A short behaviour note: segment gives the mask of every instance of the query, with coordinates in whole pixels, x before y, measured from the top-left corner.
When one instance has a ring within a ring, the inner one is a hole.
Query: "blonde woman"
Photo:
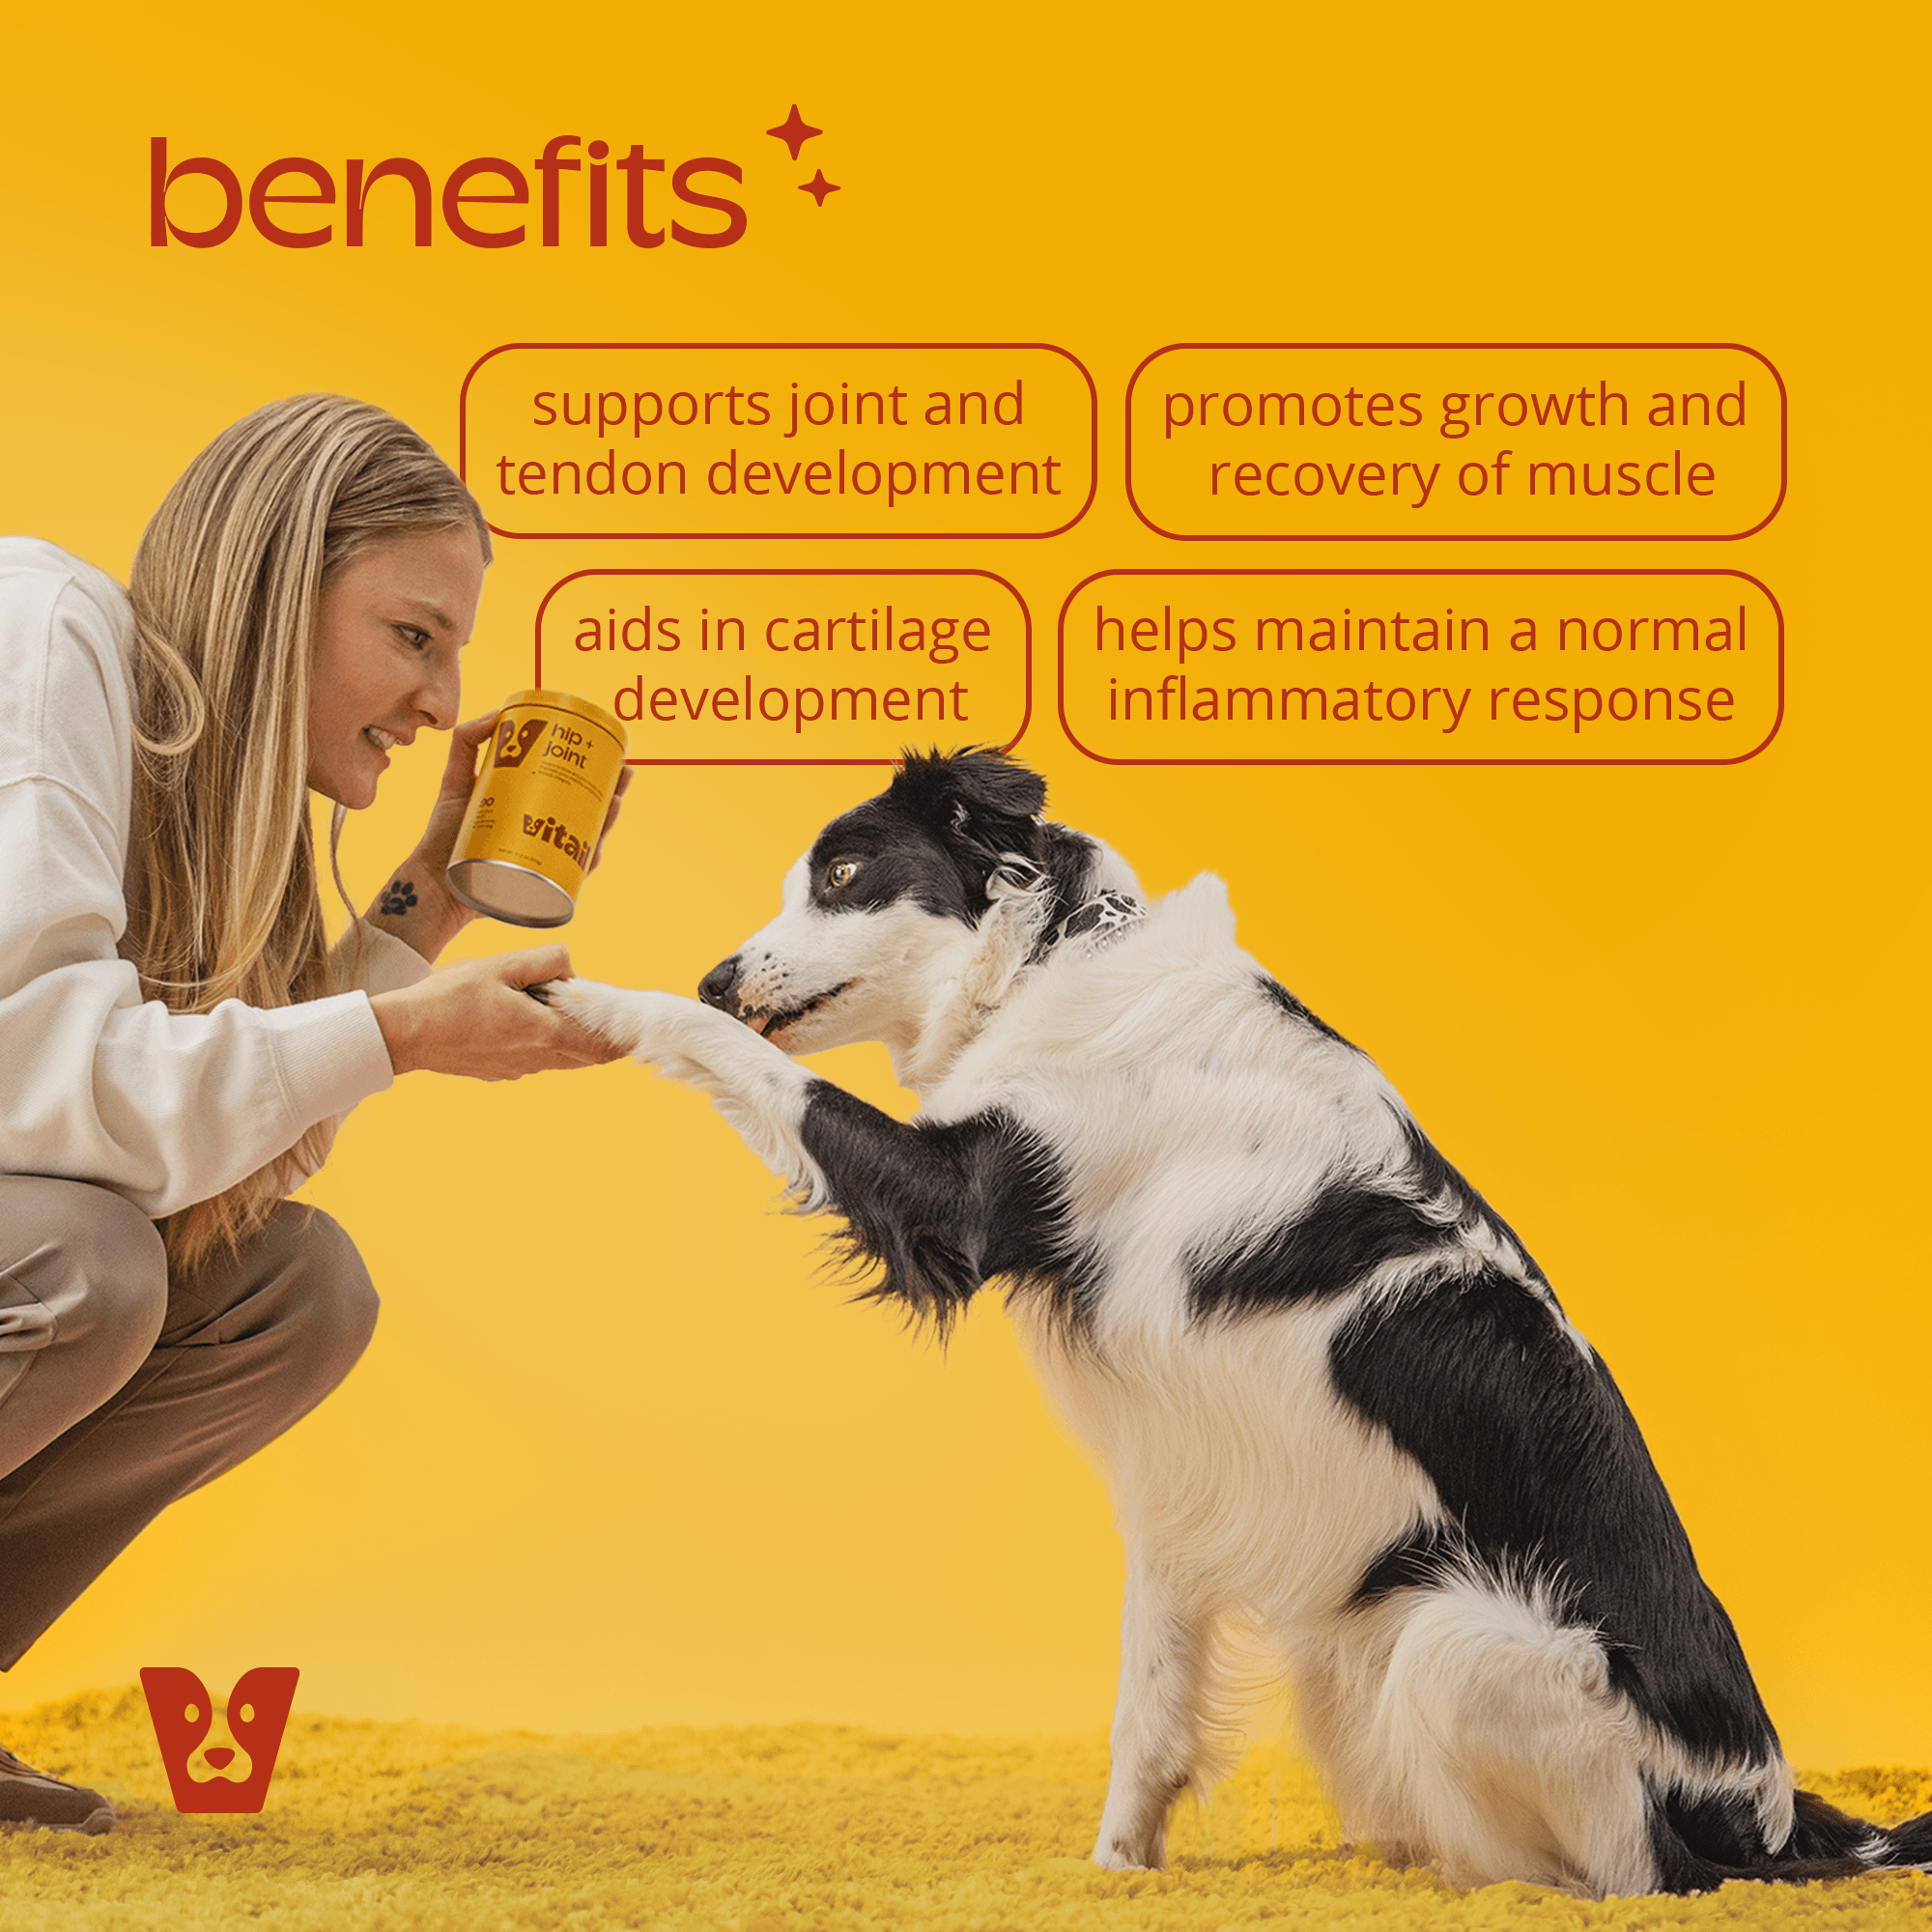
[[[0,1669],[10,1666],[155,1514],[275,1437],[336,1385],[367,1344],[378,1301],[355,1248],[336,1223],[283,1197],[322,1161],[341,1114],[415,1068],[497,1079],[603,1061],[610,1050],[521,990],[570,969],[556,946],[429,969],[470,915],[442,890],[442,874],[489,718],[458,724],[458,654],[470,632],[491,550],[480,513],[461,482],[406,424],[347,398],[307,395],[266,407],[225,432],[184,473],[145,531],[128,589],[44,542],[0,539]],[[326,946],[309,793],[353,810],[370,804],[392,749],[425,729],[455,732],[441,792],[423,838],[333,952]],[[0,1753],[0,1819],[103,1832],[112,1806]]]

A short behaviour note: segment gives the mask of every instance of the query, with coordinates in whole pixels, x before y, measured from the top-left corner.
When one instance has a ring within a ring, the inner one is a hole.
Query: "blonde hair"
[[[137,716],[129,940],[146,994],[181,1013],[204,1013],[227,998],[274,1009],[331,992],[306,780],[317,604],[329,579],[355,557],[385,540],[465,526],[475,528],[487,563],[492,549],[480,510],[462,482],[412,429],[374,406],[320,393],[270,403],[224,431],[184,471],[149,524],[131,567]],[[187,1267],[258,1229],[289,1187],[322,1161],[329,1131],[316,1124],[286,1153],[222,1194],[176,1212],[162,1224],[171,1261]]]

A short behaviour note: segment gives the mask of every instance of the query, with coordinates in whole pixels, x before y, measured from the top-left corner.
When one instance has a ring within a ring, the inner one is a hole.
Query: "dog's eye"
[[[838,889],[848,885],[856,876],[860,868],[860,863],[851,859],[835,864],[827,869],[827,883],[830,888]]]

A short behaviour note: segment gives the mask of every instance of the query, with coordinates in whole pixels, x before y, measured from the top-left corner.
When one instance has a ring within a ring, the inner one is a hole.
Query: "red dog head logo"
[[[299,1675],[298,1667],[259,1666],[245,1671],[236,1683],[227,1702],[226,1730],[230,1743],[206,1743],[215,1723],[214,1704],[197,1674],[181,1666],[143,1667],[140,1676],[176,1806],[182,1813],[257,1813],[263,1808]]]
[[[500,725],[496,742],[495,765],[498,768],[516,768],[525,761],[534,744],[543,734],[546,727],[543,719],[526,721],[519,728],[514,720],[506,721]]]

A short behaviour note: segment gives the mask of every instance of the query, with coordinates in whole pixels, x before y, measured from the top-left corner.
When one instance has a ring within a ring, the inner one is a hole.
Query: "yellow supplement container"
[[[528,689],[505,698],[483,768],[479,771],[445,876],[450,893],[465,905],[499,920],[526,926],[554,927],[569,922],[624,763],[627,740],[623,724],[596,704],[565,692]]]

